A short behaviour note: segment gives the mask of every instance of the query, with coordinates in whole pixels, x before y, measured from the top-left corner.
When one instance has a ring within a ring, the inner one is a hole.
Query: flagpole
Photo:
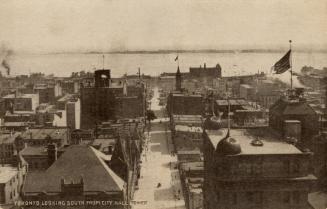
[[[179,66],[179,54],[177,52],[177,57],[178,59],[177,58],[178,68]]]
[[[293,88],[293,79],[292,64],[292,40],[289,40],[290,46],[290,65],[291,79],[291,91]]]

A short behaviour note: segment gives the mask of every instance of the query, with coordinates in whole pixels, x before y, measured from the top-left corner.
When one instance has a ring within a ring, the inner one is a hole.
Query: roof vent
[[[263,142],[259,139],[255,139],[251,141],[251,145],[254,146],[263,146]]]

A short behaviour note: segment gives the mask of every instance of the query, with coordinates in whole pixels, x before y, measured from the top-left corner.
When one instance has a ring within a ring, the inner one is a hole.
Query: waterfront
[[[102,54],[18,54],[9,57],[9,62],[11,66],[11,75],[26,74],[30,72],[42,72],[46,74],[54,74],[57,76],[70,76],[72,72],[84,70],[87,71],[92,71],[96,68],[103,68]],[[257,73],[259,71],[269,73],[272,65],[279,59],[284,52],[280,53],[179,53],[179,63],[182,72],[187,72],[191,66],[197,67],[206,63],[207,66],[214,66],[219,63],[223,70],[223,76],[227,76]],[[112,76],[116,77],[125,74],[136,74],[139,66],[141,69],[142,73],[154,76],[158,75],[163,72],[175,72],[177,63],[174,60],[177,54],[172,53],[168,54],[105,54],[104,68],[112,69]],[[293,55],[293,70],[298,72],[305,65],[317,68],[327,67],[327,53],[299,53],[295,52]],[[4,68],[0,70],[4,73]],[[285,74],[284,76],[289,76]]]

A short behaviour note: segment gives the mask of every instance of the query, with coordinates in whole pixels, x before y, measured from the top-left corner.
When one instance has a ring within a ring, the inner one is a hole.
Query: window
[[[290,168],[290,164],[289,160],[286,160],[283,162],[285,171],[288,175]]]
[[[233,193],[232,196],[232,204],[235,204],[233,205],[237,204],[237,193]]]
[[[283,203],[290,203],[290,192],[284,192],[282,195],[282,199]]]
[[[298,173],[300,170],[300,165],[299,160],[295,160],[293,166],[293,173]]]
[[[298,203],[296,204],[300,203],[300,192],[298,191],[294,191],[293,193],[293,197],[294,203]]]
[[[252,203],[254,200],[254,193],[252,192],[246,192],[246,198],[249,203]]]
[[[216,192],[216,198],[218,204],[220,201],[220,192]]]

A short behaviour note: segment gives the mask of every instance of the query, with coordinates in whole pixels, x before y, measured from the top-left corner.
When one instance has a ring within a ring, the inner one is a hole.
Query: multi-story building
[[[204,66],[196,67],[190,67],[189,72],[190,70],[190,76],[193,77],[197,78],[208,77],[215,78],[220,77],[222,76],[221,67],[218,63],[215,67],[206,67],[206,63],[204,63]]]
[[[49,168],[42,172],[31,172],[27,177],[22,191],[23,195],[22,197],[23,201],[52,201],[63,202],[72,201],[76,203],[79,201],[84,203],[79,205],[75,205],[74,208],[123,208],[127,207],[120,203],[127,201],[126,183],[108,166],[109,162],[108,157],[93,147],[80,145],[72,145],[66,149],[66,150]],[[36,204],[27,206],[25,208],[39,208]],[[52,205],[52,208],[62,208],[62,205]],[[95,203],[99,200],[99,204]]]
[[[90,83],[86,86],[82,86],[81,90],[81,128],[84,129],[92,128],[101,123],[106,121],[115,119],[123,117],[132,118],[137,117],[144,116],[146,104],[145,99],[145,85],[141,84],[135,85],[133,91],[128,92],[128,85],[126,81],[118,81],[118,83],[112,83],[111,81],[110,70],[96,70],[95,73],[95,79],[94,85]]]
[[[283,141],[281,136],[268,128],[262,129],[234,129],[206,130],[203,135],[204,139],[204,167],[205,171],[204,180],[204,206],[207,209],[232,208],[238,209],[257,208],[277,209],[296,208],[311,208],[308,203],[308,193],[316,180],[315,176],[309,173],[310,161],[313,153],[300,150],[293,145]]]
[[[62,95],[62,89],[61,84],[60,82],[56,82],[52,84],[45,83],[35,84],[34,87],[34,92],[38,94],[39,94],[39,102],[42,103],[47,103],[54,104],[56,100],[56,98]]]
[[[0,135],[0,163],[5,164],[10,164],[14,162],[15,158],[16,151],[15,142],[15,138],[20,134],[16,132],[1,132]]]
[[[246,84],[241,84],[240,87],[240,98],[243,98],[247,100],[254,101],[256,100],[256,89],[251,86],[252,85]]]
[[[204,111],[204,105],[202,96],[197,94],[187,94],[176,92],[171,92],[169,96],[167,102],[167,110],[170,116],[174,114],[177,115],[202,115]]]
[[[306,101],[306,100],[298,95],[293,96],[295,97],[290,96],[286,96],[280,99],[271,106],[269,110],[269,125],[277,131],[282,132],[286,130],[286,126],[285,120],[296,120],[300,121],[299,127],[301,131],[301,138],[296,139],[304,144],[311,138],[319,133],[320,126],[319,121],[319,115],[315,111]]]
[[[59,148],[70,143],[70,132],[68,128],[62,127],[53,127],[49,128],[41,128],[43,129],[35,128],[31,128],[24,132],[20,134],[16,137],[15,142],[17,149],[18,150],[20,151],[27,146],[24,145],[30,146],[39,147],[44,147],[51,143],[56,144],[58,148]]]
[[[7,164],[0,166],[0,204],[7,205],[13,205],[15,202],[19,200],[22,189],[26,175],[27,171],[27,164],[23,161],[19,161],[16,166],[12,164]]]
[[[14,94],[10,94],[3,97],[4,103],[5,101],[5,106],[6,110],[12,112],[12,113],[15,111],[35,111],[37,106],[39,105],[39,98],[38,94],[21,94],[16,91]]]
[[[93,129],[83,130],[85,129],[76,129],[71,131],[71,144],[75,144],[77,145],[85,142],[87,143],[91,143],[93,142],[95,138],[94,131]]]

